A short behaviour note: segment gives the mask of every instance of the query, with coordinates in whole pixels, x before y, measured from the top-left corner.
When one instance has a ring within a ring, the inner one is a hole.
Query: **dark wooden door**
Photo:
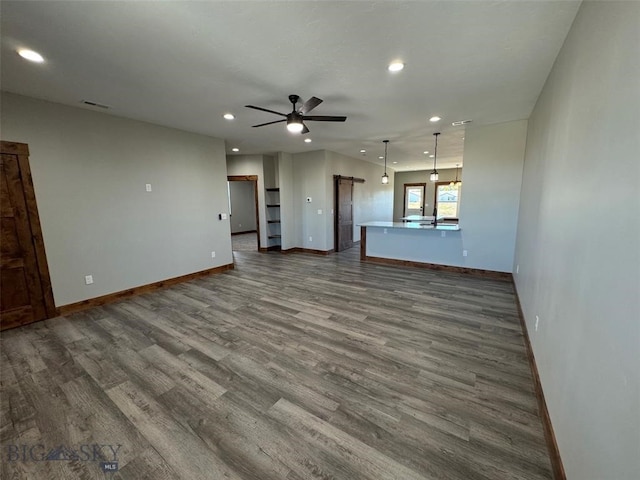
[[[342,178],[336,178],[336,205],[337,209],[336,236],[335,247],[338,252],[353,247],[353,180]]]
[[[2,330],[44,319],[56,315],[46,262],[28,162],[28,150],[26,145],[7,142],[3,142],[0,163],[1,176],[0,181],[0,329]]]

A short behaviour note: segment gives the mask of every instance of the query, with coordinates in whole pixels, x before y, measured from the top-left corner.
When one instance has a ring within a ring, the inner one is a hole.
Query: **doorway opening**
[[[227,177],[228,183],[228,193],[232,248],[233,251],[259,251],[260,245],[259,211],[258,202],[258,175],[235,175]]]

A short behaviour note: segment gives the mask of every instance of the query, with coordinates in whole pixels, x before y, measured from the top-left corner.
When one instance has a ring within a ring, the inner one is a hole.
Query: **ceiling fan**
[[[344,122],[347,116],[328,116],[306,115],[312,110],[324,101],[316,97],[312,97],[308,100],[298,109],[295,108],[300,99],[299,95],[289,95],[289,99],[293,106],[292,113],[285,114],[253,105],[246,105],[246,107],[275,114],[286,118],[256,125],[252,127],[260,127],[276,123],[287,122],[287,128],[290,132],[306,134],[310,131],[304,123],[306,121]]]

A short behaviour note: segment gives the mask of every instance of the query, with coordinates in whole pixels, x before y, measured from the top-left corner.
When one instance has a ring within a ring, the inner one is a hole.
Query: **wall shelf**
[[[267,229],[268,249],[281,249],[281,228],[280,205],[280,188],[266,188],[265,202],[267,209],[266,213],[267,219]]]

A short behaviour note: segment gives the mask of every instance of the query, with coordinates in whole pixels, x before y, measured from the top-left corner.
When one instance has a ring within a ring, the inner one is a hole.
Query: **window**
[[[461,184],[450,185],[450,182],[436,182],[435,199],[435,203],[439,217],[452,218],[458,219],[460,194]]]

